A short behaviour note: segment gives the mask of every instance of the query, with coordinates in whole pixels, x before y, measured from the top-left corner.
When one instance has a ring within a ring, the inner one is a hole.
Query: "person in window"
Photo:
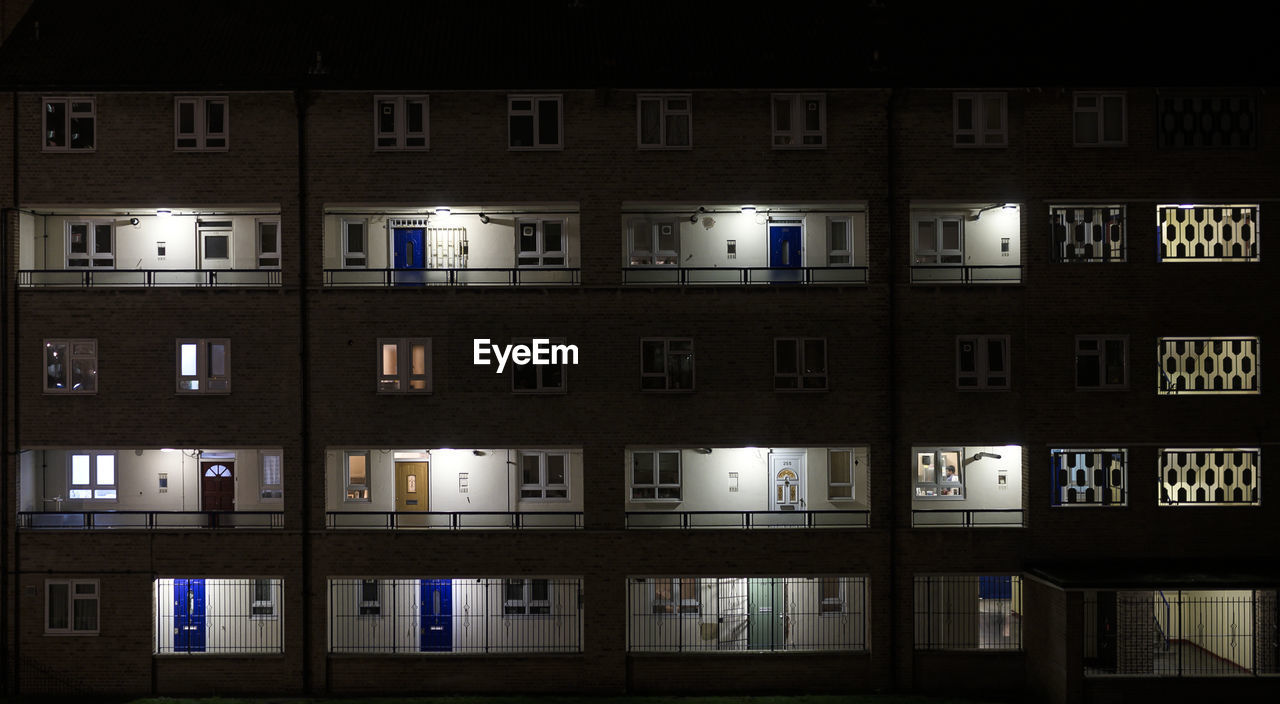
[[[955,467],[950,465],[946,467],[944,478],[944,482],[959,482],[959,478]]]

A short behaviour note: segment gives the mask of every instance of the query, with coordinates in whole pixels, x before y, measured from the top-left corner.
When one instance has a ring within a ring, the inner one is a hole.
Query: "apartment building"
[[[1262,388],[1264,341],[1275,331],[1275,262],[1262,256],[1263,212],[1276,207],[1277,98],[1249,73],[1182,73],[1175,58],[1112,77],[1087,61],[1066,75],[1036,63],[992,71],[978,52],[938,67],[909,52],[912,41],[948,35],[947,21],[916,34],[896,8],[856,8],[856,53],[804,17],[779,20],[777,37],[810,28],[801,53],[761,49],[746,20],[695,6],[688,50],[639,50],[668,20],[584,3],[399,8],[340,22],[274,5],[241,9],[67,6],[37,1],[0,50],[3,223],[3,676],[7,693],[330,694],[923,691],[1086,703],[1135,695],[1261,697],[1278,691],[1276,510],[1263,496],[1263,457],[1275,452],[1277,404]],[[1009,44],[1030,52],[1033,33]]]

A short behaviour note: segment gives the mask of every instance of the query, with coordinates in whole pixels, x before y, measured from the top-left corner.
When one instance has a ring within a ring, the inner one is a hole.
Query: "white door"
[[[769,466],[771,480],[770,511],[796,511],[807,510],[804,498],[805,458],[804,453],[770,453]]]
[[[199,229],[200,255],[201,255],[200,268],[205,269],[232,269],[232,263],[231,253],[232,239],[231,222],[202,223]]]

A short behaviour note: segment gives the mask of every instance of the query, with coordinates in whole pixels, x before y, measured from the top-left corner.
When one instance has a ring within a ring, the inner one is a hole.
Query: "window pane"
[[[207,235],[204,237],[205,259],[225,259],[229,258],[229,235]]]
[[[370,602],[375,602],[379,600],[378,593],[378,585],[377,580],[361,580],[361,593],[360,597],[361,601]]]
[[[97,599],[82,598],[73,599],[74,609],[74,613],[73,630],[80,631],[94,631],[98,630],[98,603]]]
[[[819,131],[822,129],[821,122],[821,100],[815,98],[805,100],[805,131]]]
[[[937,251],[937,237],[935,228],[935,224],[933,220],[924,220],[917,223],[917,251],[932,253]]]
[[[559,252],[563,251],[562,233],[563,229],[562,223],[556,222],[543,222],[543,230],[544,252]]]
[[[506,601],[511,601],[524,602],[524,580],[518,579],[510,579],[506,580],[504,597]]]
[[[94,252],[98,254],[110,254],[112,251],[112,225],[99,224],[95,225]]]
[[[72,456],[72,474],[71,481],[73,485],[83,486],[87,486],[91,483],[90,466],[90,455],[77,454]]]
[[[94,118],[90,117],[75,117],[73,116],[70,121],[71,136],[70,141],[70,146],[77,149],[82,148],[86,149],[94,147]]]
[[[960,249],[960,225],[959,221],[951,220],[945,220],[941,223],[942,227],[942,250],[948,250],[955,251]]]
[[[562,455],[549,455],[546,457],[547,465],[547,485],[562,485],[566,484],[566,457]]]
[[[364,227],[363,223],[352,223],[347,225],[347,251],[354,253],[363,253],[365,248],[364,245]]]
[[[222,343],[208,343],[209,373],[210,377],[219,377],[226,376],[226,345]]]
[[[540,145],[556,145],[560,143],[559,128],[559,100],[540,100],[538,106],[538,132]]]
[[[367,484],[367,457],[363,455],[352,455],[348,457],[348,483],[355,485],[363,485]]]
[[[1084,144],[1096,144],[1099,138],[1098,131],[1098,117],[1096,113],[1091,111],[1085,112],[1077,112],[1075,115],[1075,139],[1077,143]]]
[[[108,454],[97,455],[97,484],[100,486],[110,486],[115,484],[114,461],[116,456]]]
[[[988,96],[984,98],[984,119],[985,129],[992,131],[999,131],[1003,129],[1003,115],[1002,113],[1003,97],[999,96]]]
[[[830,456],[830,482],[844,484],[851,482],[850,473],[849,451],[833,451]]]
[[[88,225],[84,224],[72,224],[70,227],[70,252],[73,254],[88,254]]]
[[[377,129],[380,134],[394,134],[395,130],[395,100],[383,100],[378,102],[378,120]],[[393,145],[393,142],[388,142],[385,146]]]
[[[281,457],[278,455],[272,455],[268,454],[262,456],[262,483],[265,485],[279,485],[282,483],[281,478]]]
[[[381,373],[384,375],[394,375],[398,374],[398,346],[396,343],[382,344],[382,350]]]
[[[974,127],[973,112],[973,100],[970,98],[959,98],[956,102],[956,111],[957,129],[964,130],[972,130]]]
[[[654,464],[654,453],[650,452],[636,452],[633,456],[633,474],[632,481],[633,485],[651,485],[655,483]]]
[[[1122,96],[1109,96],[1103,98],[1103,134],[1106,141],[1111,142],[1121,142],[1124,138],[1124,100]]]
[[[670,115],[666,117],[667,146],[687,146],[690,144],[689,115]]]
[[[658,483],[666,485],[675,485],[680,483],[679,470],[679,454],[675,452],[662,452],[658,454]]]
[[[1076,380],[1077,386],[1086,387],[1098,386],[1100,383],[1099,361],[1096,355],[1079,355],[1077,358],[1077,369]]]
[[[510,146],[515,147],[524,147],[533,146],[533,136],[534,132],[533,127],[534,122],[532,115],[514,115],[509,118],[510,134]]]
[[[198,374],[197,357],[197,345],[194,343],[183,343],[180,347],[180,372],[182,376],[195,376]]]
[[[642,344],[642,373],[662,373],[664,370],[664,342],[660,340],[653,341],[644,341]]]
[[[791,130],[791,101],[787,98],[776,98],[774,101],[774,122],[776,131],[783,132]]]
[[[46,146],[57,147],[66,147],[66,104],[61,102],[48,102],[45,106],[45,112]]]
[[[676,247],[676,238],[677,226],[673,224],[660,224],[656,226],[658,246],[659,250],[669,252],[675,251]]]
[[[641,144],[652,145],[661,144],[660,100],[654,99],[650,100],[642,100],[640,106],[640,122]]]
[[[421,133],[425,131],[425,104],[415,101],[410,101],[406,103],[407,121],[407,132],[412,133]]]
[[[206,119],[205,130],[207,134],[223,134],[225,131],[225,104],[219,101],[206,101]]]
[[[958,366],[961,373],[972,373],[976,371],[976,354],[974,342],[970,340],[965,340],[960,343]]]
[[[777,340],[775,343],[775,364],[776,372],[782,374],[793,374],[798,373],[798,346],[796,340]]]
[[[46,346],[46,367],[47,375],[46,388],[55,389],[65,388],[66,380],[67,348],[65,344],[55,343]]]
[[[426,346],[423,344],[413,344],[410,351],[411,363],[410,374],[417,376],[421,376],[426,374]]]
[[[69,585],[62,583],[48,584],[47,593],[47,628],[52,629],[67,629],[69,625],[68,621]]]
[[[804,361],[806,374],[822,374],[826,372],[825,363],[825,340],[806,340],[804,343]]]
[[[844,251],[849,249],[847,223],[842,220],[834,220],[830,222],[830,248],[833,250],[839,250]]]
[[[549,598],[549,581],[545,579],[535,579],[531,581],[531,599],[534,601],[547,601]]]
[[[540,459],[538,455],[523,455],[521,458],[522,483],[526,485],[540,485]]]
[[[988,369],[993,372],[1001,372],[1005,370],[1004,349],[1004,345],[1003,340],[994,339],[987,342],[987,355]]]
[[[277,223],[259,223],[259,240],[260,252],[264,254],[275,253],[278,251]]]

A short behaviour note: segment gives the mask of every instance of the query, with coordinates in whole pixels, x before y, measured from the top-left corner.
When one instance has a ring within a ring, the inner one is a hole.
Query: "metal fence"
[[[1018,575],[946,576],[916,576],[914,586],[914,641],[916,650],[965,650],[970,649],[1021,650],[1023,646],[1021,616],[1023,612],[1021,579]]]
[[[97,270],[19,270],[18,287],[70,288],[113,287],[144,288],[187,287],[281,287],[283,273],[279,270],[187,269],[101,269]]]
[[[1273,590],[1239,590],[1195,591],[1149,590],[1085,592],[1083,604],[1083,652],[1085,675],[1136,675],[1170,677],[1195,676],[1243,676],[1280,673],[1277,663],[1277,592]]]
[[[399,287],[478,286],[527,286],[536,287],[559,286],[577,286],[580,282],[580,269],[564,267],[538,268],[467,268],[380,269],[324,269],[324,286],[333,287]]]
[[[155,627],[154,653],[159,654],[197,655],[202,654],[283,654],[284,618],[282,580],[277,578],[222,579],[207,578],[162,578],[154,581]]]
[[[440,653],[486,654],[531,653],[582,653],[582,579],[565,577],[543,578],[512,577],[508,578],[344,578],[328,580],[328,652],[345,654]]]
[[[830,651],[859,651],[867,649],[866,605],[867,601],[867,578],[852,576],[802,577],[666,577],[628,578],[628,651],[637,652]]]
[[[625,526],[629,529],[697,529],[701,528],[722,529],[827,528],[869,527],[870,510],[862,509],[845,510],[783,511],[625,511]]]

